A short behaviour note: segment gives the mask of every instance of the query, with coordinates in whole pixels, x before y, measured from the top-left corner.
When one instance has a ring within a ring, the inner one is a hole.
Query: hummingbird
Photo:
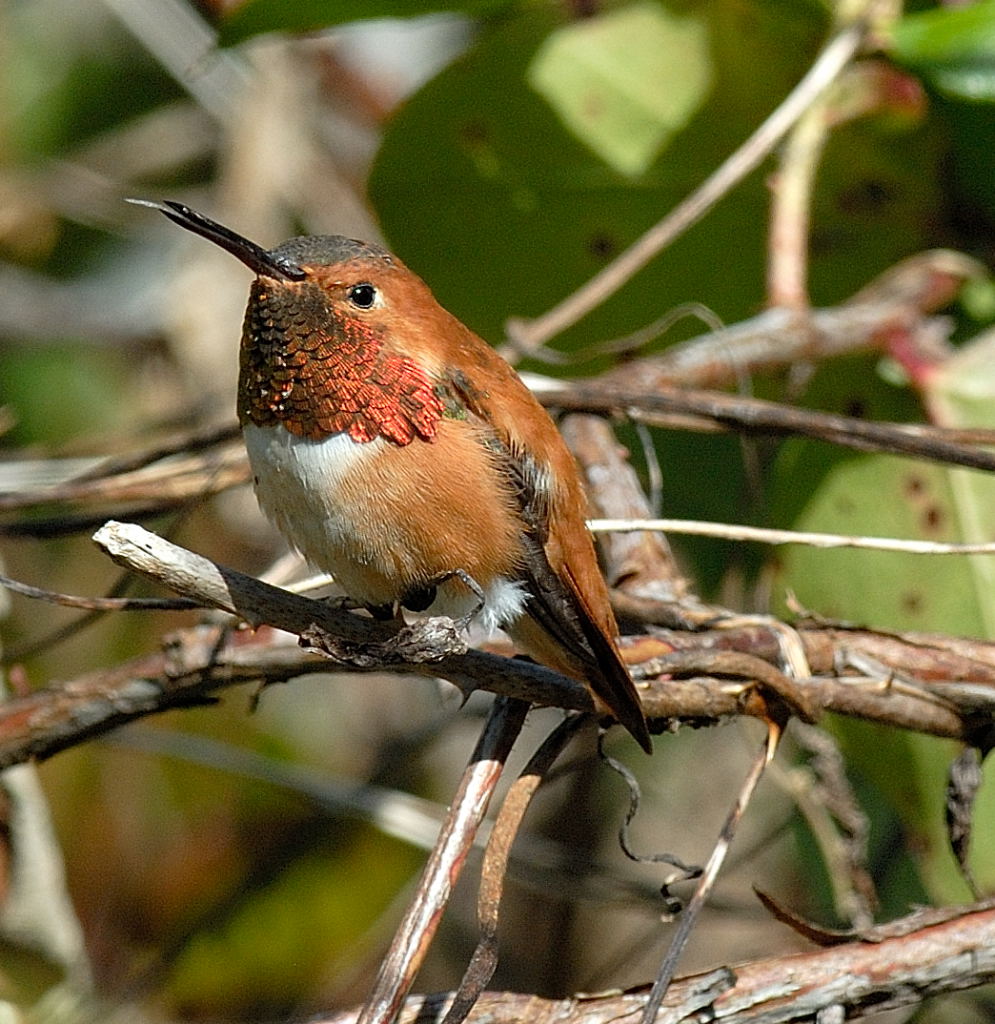
[[[267,250],[179,202],[131,200],[158,210],[172,221],[228,251],[254,272],[241,338],[237,409],[260,507],[311,565],[332,575],[348,597],[379,618],[391,618],[403,609],[449,616],[463,628],[476,617],[486,631],[500,626],[527,655],[585,684],[599,713],[610,713],[648,753],[653,750],[637,691],[617,649],[615,620],[585,518],[586,503],[577,465],[552,420],[507,361],[437,302],[426,284],[383,246],[338,236],[301,236]]]

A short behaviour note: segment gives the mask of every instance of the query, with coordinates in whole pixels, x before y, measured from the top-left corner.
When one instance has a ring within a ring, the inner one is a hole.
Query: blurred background
[[[56,591],[99,595],[119,585],[119,573],[88,541],[101,510],[66,505],[52,488],[112,457],[232,422],[239,328],[251,274],[233,259],[124,197],[177,198],[268,247],[298,233],[332,233],[385,240],[471,328],[498,345],[510,317],[536,317],[582,284],[690,192],[745,139],[802,76],[831,32],[838,5],[822,0],[394,0],[244,0],[7,0],[0,4],[0,553],[7,574]],[[403,678],[315,676],[264,692],[254,713],[249,689],[227,691],[218,705],[162,715],[43,763],[33,814],[50,812],[72,904],[62,964],[0,946],[0,995],[26,1005],[51,990],[68,961],[74,985],[145,1020],[271,1020],[351,1006],[363,999],[487,709],[483,696],[461,709],[452,687]],[[942,245],[992,264],[995,220],[995,2],[897,5],[880,53],[860,60],[842,84],[812,197],[810,294],[815,306],[837,305],[902,258]],[[590,735],[571,746],[562,772],[530,813],[504,911],[501,964],[492,986],[553,996],[649,981],[668,943],[658,868],[628,864],[614,838],[627,800],[622,783],[597,763]],[[666,516],[953,540],[995,537],[993,496],[978,475],[925,466],[910,497],[903,461],[795,441],[773,444],[659,429],[650,436],[662,475],[653,499]],[[683,568],[700,595],[743,610],[782,610],[789,591],[812,610],[884,628],[995,635],[990,566],[984,559],[924,563],[898,555],[760,549],[701,539],[676,543]],[[850,924],[819,835],[825,813],[809,746],[802,742],[775,764],[748,816],[715,899],[694,937],[681,973],[805,946],[758,905],[751,884],[826,924]],[[640,329],[682,303],[697,302],[732,324],[765,308],[772,159],[614,296],[551,344],[566,363],[523,359],[521,369],[585,377],[612,365],[597,345]],[[924,903],[969,899],[945,841],[942,806],[953,744],[853,722],[828,721],[860,806],[879,920]],[[872,418],[921,421],[942,405],[955,423],[993,427],[988,329],[995,293],[982,278],[947,311],[950,338],[973,360],[926,397],[880,352],[849,356],[803,377],[752,381],[757,394]],[[638,772],[645,796],[635,843],[702,863],[762,734],[755,722],[662,736],[651,761],[621,734],[608,747]],[[13,693],[70,679],[144,653],[197,616],[150,614],[91,616],[11,597],[0,634]],[[206,464],[205,495],[155,514],[123,499],[111,508],[227,565],[262,574],[286,553],[239,475],[237,445]],[[475,941],[472,864],[416,989],[453,988]],[[982,888],[995,882],[991,793],[982,787],[972,865]],[[920,1020],[982,1021],[992,1007],[977,993],[930,1003]],[[687,318],[648,342],[651,353],[706,329]],[[538,742],[558,716],[547,712],[528,726],[525,746]],[[645,471],[642,442],[621,424],[618,435]]]

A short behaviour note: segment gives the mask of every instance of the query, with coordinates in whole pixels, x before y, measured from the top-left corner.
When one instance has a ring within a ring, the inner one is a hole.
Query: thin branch
[[[764,743],[744,781],[736,800],[724,823],[717,841],[697,883],[691,899],[680,916],[677,928],[643,1010],[641,1024],[655,1024],[667,992],[673,980],[679,960],[684,951],[698,917],[712,891],[736,831],[766,767],[774,757],[782,734],[782,728],[776,723],[770,720]]]
[[[584,716],[574,715],[564,720],[550,735],[532,757],[508,791],[494,824],[484,853],[477,904],[478,920],[481,934],[456,995],[447,1012],[442,1024],[462,1024],[493,975],[498,959],[498,937],[499,913],[512,846],[531,801],[555,760],[585,720]]]
[[[249,72],[239,51],[217,49],[216,34],[196,9],[192,9],[178,0],[104,0],[105,4],[200,106],[223,124],[230,120],[249,79]],[[191,74],[191,68],[197,68],[197,74]]]
[[[678,519],[594,519],[587,524],[594,533],[657,531],[738,541],[763,543],[772,545],[795,544],[823,549],[852,548],[925,555],[962,555],[995,554],[995,543],[950,543],[866,536],[850,536],[817,532],[786,530]]]
[[[99,460],[93,468],[72,478],[74,483],[79,484],[89,480],[104,479],[140,470],[168,458],[189,455],[211,449],[221,444],[240,439],[240,429],[235,420],[221,424],[187,430],[142,449],[122,455],[107,457]]]
[[[5,966],[0,1003],[6,1010],[37,1003],[49,986],[61,989],[63,1005],[69,1006],[92,989],[93,978],[82,929],[68,893],[65,864],[42,783],[35,765],[21,765],[0,774],[0,887],[4,892],[0,905],[0,942]],[[5,674],[0,670],[0,702],[10,693]],[[0,620],[6,616],[6,605],[0,601]]]
[[[803,311],[783,306],[768,309],[754,317],[667,347],[662,353],[629,361],[602,375],[598,380],[626,390],[651,391],[663,384],[700,388],[723,388],[737,385],[744,377],[789,369],[801,362],[817,363],[849,353],[887,348],[898,337],[909,337],[918,345],[944,343],[951,329],[945,320],[928,316],[951,302],[966,280],[986,278],[987,270],[980,262],[955,251],[939,249],[918,253],[888,268],[847,300],[835,306]]]
[[[807,762],[774,772],[774,778],[788,793],[806,822],[819,849],[829,878],[835,912],[842,919],[861,929],[871,926],[878,901],[869,867],[867,850],[870,822],[860,805],[846,772],[843,754],[830,732],[801,724],[793,729],[793,741],[808,755]]]
[[[168,587],[240,616],[252,625],[264,623],[294,632],[311,649],[319,650],[344,667],[367,671],[386,669],[416,671],[446,678],[468,691],[486,684],[487,677],[492,675],[479,652],[469,652],[449,619],[417,620],[413,625],[377,624],[265,584],[189,552],[133,524],[107,523],[93,538],[116,562],[163,581]],[[724,653],[703,655],[692,666],[693,656],[681,652],[673,654],[663,671],[667,673],[710,666],[719,674],[744,675],[760,684],[807,721],[814,718],[817,708],[809,694],[766,662],[746,654]],[[528,683],[509,695],[506,690],[511,673],[506,667],[499,689],[507,695],[531,702],[577,709],[575,691],[581,691],[585,710],[591,710],[591,698],[586,689],[554,672],[550,674],[558,692],[551,694],[548,685]],[[766,717],[765,698],[757,694],[754,713]],[[476,659],[477,672],[466,671]],[[568,693],[561,693],[562,683],[567,683]]]
[[[814,102],[789,132],[781,150],[778,169],[772,178],[771,190],[772,196],[768,242],[767,301],[771,306],[802,310],[808,307],[808,251],[812,193],[818,162],[828,137],[828,119],[829,90]]]
[[[261,782],[305,797],[334,817],[362,821],[383,834],[420,850],[430,851],[439,835],[445,808],[438,802],[390,787],[352,778],[336,776],[325,767],[312,767],[278,756],[262,754],[240,745],[177,729],[153,729],[139,727],[120,731],[108,741],[116,747],[160,759],[173,759],[243,779]]]
[[[87,597],[61,593],[23,583],[0,573],[0,586],[26,597],[62,606],[93,611],[112,611],[187,610],[203,608],[203,605],[186,598],[135,598],[113,597]]]
[[[219,443],[190,454],[183,453],[148,465],[138,457],[139,468],[111,475],[95,475],[101,470],[99,465],[77,479],[69,479],[56,484],[0,494],[0,512],[10,512],[56,502],[92,502],[117,503],[154,501],[163,505],[215,493],[248,480],[249,474],[243,446],[239,441],[228,440],[230,433],[227,428],[218,428],[216,436]]]
[[[261,755],[241,747],[173,729],[145,729],[139,726],[116,733],[108,742],[123,749],[159,757],[172,758],[242,778],[256,780],[297,793],[335,816],[364,821],[380,832],[426,852],[433,848],[444,818],[445,805],[390,788],[351,779],[338,779],[323,768],[311,768],[276,757]],[[633,877],[619,875],[617,866],[589,859],[578,872],[568,846],[553,837],[526,831],[518,834],[508,865],[509,876],[528,892],[562,898],[566,874],[570,874],[571,895],[575,899],[645,911],[656,904],[659,894],[657,886]],[[486,820],[478,832],[476,845],[483,855],[493,831]]]

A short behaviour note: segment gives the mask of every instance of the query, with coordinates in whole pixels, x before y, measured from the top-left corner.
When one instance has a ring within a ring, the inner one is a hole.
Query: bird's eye
[[[377,289],[371,283],[361,283],[350,287],[347,293],[348,298],[353,305],[363,309],[368,309],[372,307],[376,301],[377,297]]]

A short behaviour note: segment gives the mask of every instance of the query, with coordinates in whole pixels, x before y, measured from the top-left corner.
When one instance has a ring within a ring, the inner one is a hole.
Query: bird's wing
[[[451,414],[470,420],[507,482],[522,524],[523,564],[519,573],[528,595],[526,608],[529,617],[505,628],[542,661],[581,679],[648,753],[652,747],[639,696],[614,641],[615,626],[607,591],[584,519],[584,499],[574,460],[555,426],[511,368],[483,343],[471,351],[502,380],[502,407],[472,381],[470,373],[450,371],[443,385],[443,402]],[[546,458],[540,459],[521,436],[519,420],[528,424]]]
[[[551,536],[552,518],[561,513],[549,474],[529,454],[513,446],[501,445],[501,464],[517,496],[523,527],[524,562],[521,573],[528,595],[526,611],[592,688],[593,692],[648,752],[651,746],[645,719],[635,686],[612,638],[591,608],[586,595],[591,571],[597,575],[598,588],[605,589],[580,509],[574,511],[584,549],[564,550],[557,538]],[[586,576],[585,585],[580,583],[575,566],[581,558],[592,563],[579,566]]]

